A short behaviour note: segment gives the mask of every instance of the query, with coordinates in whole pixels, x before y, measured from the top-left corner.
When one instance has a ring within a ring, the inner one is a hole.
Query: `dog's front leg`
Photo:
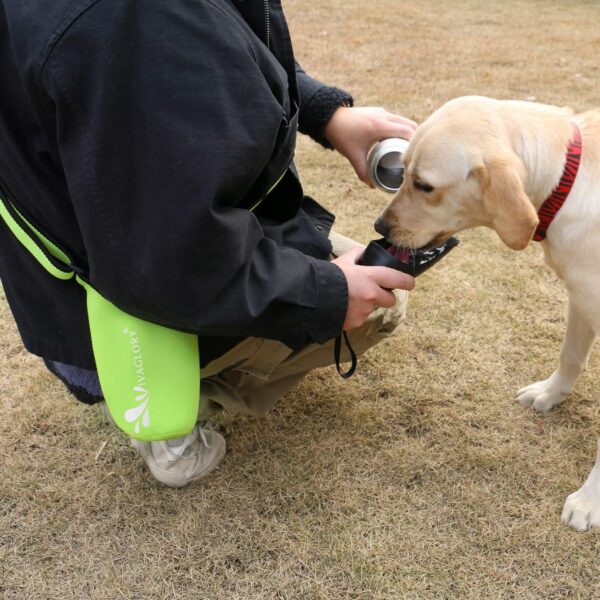
[[[600,527],[600,440],[598,440],[598,448],[596,461],[588,477],[580,489],[568,496],[563,509],[561,520],[570,525],[579,531],[586,531],[591,528]]]
[[[561,349],[559,365],[556,371],[547,379],[533,383],[517,391],[517,401],[524,406],[531,406],[535,411],[546,412],[562,402],[571,391],[580,373],[585,369],[592,344],[595,338],[594,330],[572,301],[569,301],[567,328],[565,338]]]

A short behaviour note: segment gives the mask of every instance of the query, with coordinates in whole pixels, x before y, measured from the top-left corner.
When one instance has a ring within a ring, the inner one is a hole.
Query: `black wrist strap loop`
[[[334,347],[334,354],[336,367],[339,374],[342,378],[347,379],[353,375],[357,366],[357,357],[349,341],[346,330],[335,338]],[[340,365],[342,341],[342,335],[346,345],[350,354],[351,360],[350,368],[345,372],[343,372]]]

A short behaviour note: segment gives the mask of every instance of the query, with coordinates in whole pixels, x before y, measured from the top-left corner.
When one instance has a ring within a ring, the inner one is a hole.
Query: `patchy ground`
[[[463,234],[461,247],[419,281],[411,299],[409,319],[399,336],[369,353],[350,382],[341,381],[333,369],[315,373],[264,420],[227,416],[220,423],[230,448],[222,469],[207,481],[179,491],[158,487],[122,436],[104,424],[97,412],[76,404],[34,358],[24,353],[4,300],[0,304],[0,434],[0,598],[28,598],[377,599],[600,598],[600,532],[578,534],[558,522],[565,496],[579,487],[591,467],[600,426],[600,361],[597,351],[570,400],[544,417],[516,405],[514,390],[553,371],[564,330],[565,295],[555,276],[542,265],[540,248],[534,245],[519,255],[504,248],[491,232],[479,230]],[[579,110],[599,105],[600,4],[589,1],[477,1],[332,0],[321,2],[284,1],[301,63],[314,76],[354,92],[358,105],[382,105],[419,121],[451,97],[472,93],[569,105]],[[361,185],[343,159],[302,139],[297,158],[307,191],[338,213],[338,230],[367,242],[373,235],[371,223],[388,198]]]

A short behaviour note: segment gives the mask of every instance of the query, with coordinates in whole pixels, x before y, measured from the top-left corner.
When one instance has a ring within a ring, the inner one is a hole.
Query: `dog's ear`
[[[479,181],[483,195],[484,208],[490,219],[492,227],[507,246],[514,250],[522,250],[528,245],[539,222],[537,213],[532,203],[525,193],[521,174],[525,169],[516,156],[502,155],[493,158],[479,165],[473,169],[472,173]]]

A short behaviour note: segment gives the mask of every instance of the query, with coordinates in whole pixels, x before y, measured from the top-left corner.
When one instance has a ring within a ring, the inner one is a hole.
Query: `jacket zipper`
[[[270,47],[270,19],[269,4],[269,0],[264,0],[265,23],[265,43],[268,49]]]

